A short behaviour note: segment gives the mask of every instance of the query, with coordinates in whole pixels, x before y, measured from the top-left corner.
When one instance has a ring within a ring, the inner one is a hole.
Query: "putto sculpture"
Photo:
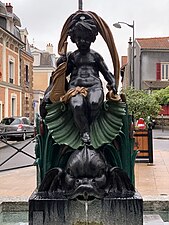
[[[125,104],[117,94],[119,68],[115,70],[116,74],[114,75],[110,72],[101,55],[90,48],[92,42],[94,42],[99,31],[102,34],[108,45],[113,43],[111,53],[114,65],[118,66],[118,58],[113,39],[109,30],[104,21],[93,12],[79,11],[69,17],[64,26],[61,35],[59,46],[62,46],[62,53],[57,62],[58,67],[51,77],[51,83],[45,94],[44,100],[41,107],[41,115],[45,120],[52,135],[56,143],[66,146],[67,148],[71,147],[73,150],[63,168],[58,167],[48,172],[39,188],[39,191],[57,191],[62,189],[69,196],[76,196],[78,194],[83,197],[90,195],[87,191],[95,193],[95,197],[107,195],[110,190],[116,196],[124,195],[125,196],[130,196],[134,194],[134,187],[128,177],[127,173],[120,168],[114,167],[107,162],[105,148],[105,144],[112,144],[113,140],[119,133],[122,127],[122,117],[125,113]],[[70,36],[71,41],[76,44],[77,48],[74,52],[70,52],[66,55],[66,38]],[[103,88],[99,73],[101,73],[107,82],[107,87],[109,92],[106,97],[108,101],[104,103],[104,95]],[[54,118],[52,119],[50,113],[50,103],[56,104]],[[67,120],[67,114],[73,124],[68,126],[63,122]],[[66,133],[70,133],[71,130],[72,139],[65,137]],[[61,104],[64,109],[62,113],[58,111],[62,110],[58,104]],[[69,83],[65,78],[69,76]],[[107,36],[105,31],[109,31]],[[53,124],[51,129],[49,124]],[[118,108],[119,113],[115,112]],[[77,186],[78,181],[80,186]]]
[[[68,34],[70,37],[72,42],[75,43],[78,49],[72,53],[70,53],[67,59],[67,66],[66,75],[70,74],[70,78],[68,86],[68,92],[62,99],[63,101],[65,97],[72,111],[75,123],[80,132],[83,142],[90,143],[90,125],[97,117],[104,99],[102,83],[99,77],[99,73],[100,71],[108,83],[109,88],[115,94],[117,93],[114,76],[108,69],[101,55],[94,51],[90,49],[91,42],[94,42],[98,33],[97,25],[95,23],[93,19],[89,14],[85,13],[79,13],[72,18],[72,20]]]
[[[40,116],[37,117],[37,140],[35,149],[36,153],[38,173],[38,189],[35,195],[30,201],[30,225],[42,224],[47,225],[62,224],[75,224],[75,222],[83,220],[79,211],[81,207],[78,202],[97,202],[89,205],[94,210],[98,209],[94,204],[98,205],[101,215],[99,222],[106,224],[124,224],[121,210],[125,206],[126,210],[124,217],[128,214],[132,214],[131,217],[134,223],[131,223],[131,218],[126,224],[141,224],[142,216],[142,200],[139,198],[134,198],[135,194],[134,181],[134,163],[136,154],[133,150],[133,146],[134,140],[132,136],[131,119],[128,114],[124,95],[119,96],[117,92],[120,72],[118,55],[116,49],[111,31],[106,23],[103,19],[93,12],[80,10],[71,15],[66,21],[61,32],[60,40],[58,46],[58,52],[60,56],[57,62],[57,68],[51,75],[49,87],[45,91],[44,98],[40,107]],[[114,75],[110,72],[101,55],[90,48],[91,44],[95,41],[98,34],[101,34],[108,47],[112,60],[114,68]],[[105,102],[102,83],[100,77],[100,72],[107,82],[108,91]],[[78,49],[73,52],[67,52],[68,36]],[[33,216],[36,211],[43,212],[43,220],[40,220],[36,223]],[[141,215],[137,220],[134,216],[136,207]],[[94,218],[92,212],[91,221]],[[128,199],[126,204],[124,198]],[[77,206],[79,212],[75,211]],[[113,212],[108,215],[107,212]],[[132,204],[128,204],[131,200]],[[71,213],[66,214],[67,211]]]

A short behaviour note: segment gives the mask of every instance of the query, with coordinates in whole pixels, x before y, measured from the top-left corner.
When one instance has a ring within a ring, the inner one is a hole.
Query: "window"
[[[12,96],[11,103],[12,101],[11,108],[11,114],[12,116],[16,116],[16,98]]]
[[[6,29],[7,19],[1,16],[0,17],[0,26],[5,29]]]
[[[25,110],[26,112],[24,113],[28,113],[29,111],[29,98],[27,96],[25,99]],[[26,115],[25,114],[25,116],[26,116]]]
[[[9,125],[15,120],[13,117],[5,117],[7,118],[3,118],[1,122],[2,124]]]
[[[168,80],[169,78],[169,63],[161,63],[161,80]]]
[[[26,118],[24,118],[22,119],[24,124],[30,125],[30,123],[28,119]]]
[[[10,60],[9,63],[9,83],[14,83],[14,65],[13,61]]]
[[[2,102],[0,100],[0,122],[2,119]]]
[[[16,118],[11,124],[12,125],[22,124],[22,120],[20,118]]]
[[[26,76],[26,85],[29,85],[29,68],[27,64],[26,66],[26,72],[25,70]]]
[[[27,36],[25,34],[24,36],[24,41],[25,45],[27,41]]]
[[[169,78],[169,62],[163,62],[161,63],[156,63],[156,80],[161,80],[165,81],[167,80],[168,82]]]

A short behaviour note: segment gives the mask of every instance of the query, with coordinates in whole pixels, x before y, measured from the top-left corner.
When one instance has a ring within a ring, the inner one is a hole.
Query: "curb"
[[[0,213],[3,212],[18,212],[29,211],[29,207],[28,202],[24,202],[20,201],[21,202],[4,202],[0,203]]]
[[[169,136],[165,136],[167,137],[163,136],[164,137],[159,136],[160,137],[155,137],[152,139],[158,139],[169,140]]]

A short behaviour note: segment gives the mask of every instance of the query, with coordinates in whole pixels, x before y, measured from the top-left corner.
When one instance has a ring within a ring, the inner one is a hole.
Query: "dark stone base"
[[[35,191],[29,199],[29,225],[82,225],[87,224],[94,225],[98,224],[103,225],[143,225],[143,201],[139,193],[135,193],[134,197],[128,198],[113,198],[108,196],[101,200],[96,199],[85,206],[85,203],[74,200],[69,200],[60,194],[53,196],[44,196],[37,194]]]

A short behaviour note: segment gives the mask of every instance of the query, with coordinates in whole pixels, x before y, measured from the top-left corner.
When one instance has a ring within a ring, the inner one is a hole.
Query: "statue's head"
[[[70,25],[69,33],[68,33],[70,37],[72,42],[77,44],[78,49],[82,44],[86,45],[85,44],[90,46],[91,42],[94,42],[98,33],[98,30],[96,25],[92,17],[84,12],[80,12],[82,13],[79,13],[72,18],[72,21]]]

